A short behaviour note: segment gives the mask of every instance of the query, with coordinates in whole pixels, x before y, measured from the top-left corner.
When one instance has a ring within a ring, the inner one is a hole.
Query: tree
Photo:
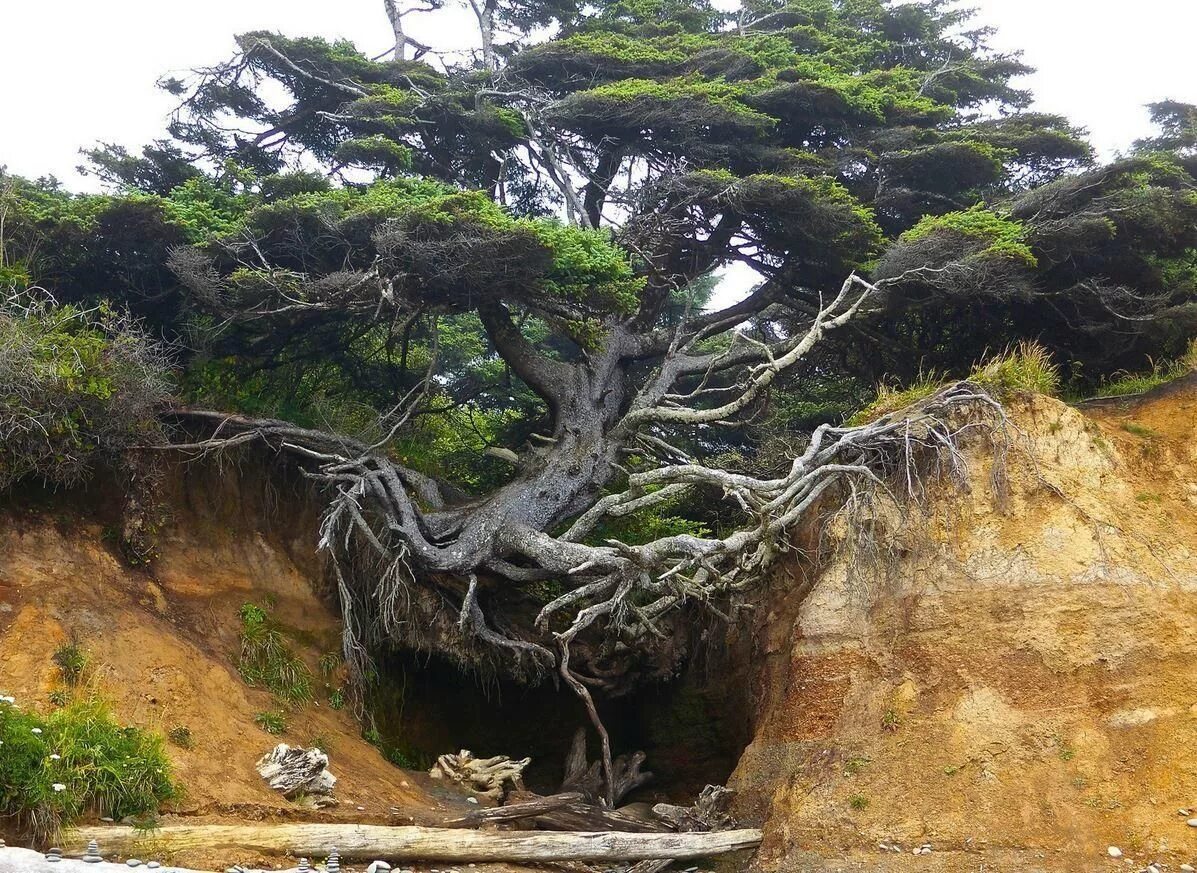
[[[241,35],[234,58],[165,85],[182,100],[169,130],[216,178],[190,179],[163,196],[128,198],[188,234],[168,259],[204,345],[186,375],[197,398],[221,397],[238,412],[175,411],[196,436],[182,448],[206,451],[259,442],[295,460],[329,497],[320,535],[343,609],[347,658],[361,671],[373,647],[395,641],[533,677],[556,671],[587,705],[605,744],[608,800],[612,799],[611,756],[590,690],[615,693],[676,668],[689,631],[683,608],[726,614],[728,600],[760,580],[798,522],[831,503],[859,511],[892,487],[918,492],[922,465],[957,469],[962,409],[992,424],[1001,414],[992,398],[968,383],[939,392],[915,411],[857,427],[819,424],[778,470],[720,465],[721,433],[755,416],[783,380],[825,379],[840,362],[869,377],[878,359],[915,369],[925,348],[960,370],[992,343],[1049,330],[1072,361],[1110,363],[1094,330],[1118,323],[1144,349],[1142,318],[1192,303],[1191,287],[1135,296],[1144,278],[1191,263],[1191,171],[1180,157],[1156,156],[1093,171],[1091,150],[1063,118],[1024,112],[1030,96],[1010,84],[1027,67],[986,47],[987,34],[944,0],[897,5],[874,0],[754,0],[727,14],[700,0],[605,0],[591,6],[478,4],[482,56],[464,65],[406,57],[407,33],[396,30],[394,58],[372,61],[347,43],[258,32]],[[711,272],[734,263],[749,265],[762,280],[745,298],[707,306]],[[452,482],[426,450],[452,432],[485,458]],[[717,527],[673,515],[679,499],[731,505]],[[541,43],[495,45],[500,22],[523,34],[556,21],[560,32]],[[288,170],[316,162],[336,187]]]

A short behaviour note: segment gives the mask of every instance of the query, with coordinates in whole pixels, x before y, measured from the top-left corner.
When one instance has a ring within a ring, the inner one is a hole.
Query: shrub
[[[172,778],[162,738],[136,728],[117,725],[105,703],[93,698],[74,702],[43,719],[0,701],[0,815],[14,818],[18,826],[40,841],[51,837],[86,812],[114,818],[155,813],[160,804],[178,796],[178,789]]]
[[[72,306],[56,306],[51,300],[20,293],[0,302],[0,419],[0,491],[29,475],[54,484],[69,485],[85,480],[98,461],[121,461],[131,448],[163,439],[156,411],[169,395],[167,380],[168,362],[164,351],[129,320],[104,306],[88,310]]]
[[[75,643],[73,642],[59,646],[52,657],[53,662],[57,665],[64,680],[68,685],[73,686],[78,684],[88,664],[88,656],[85,650]]]
[[[312,699],[312,678],[306,666],[292,651],[281,629],[264,608],[252,603],[246,603],[241,608],[241,649],[238,667],[241,676],[250,685],[265,687],[288,702],[304,702]]]

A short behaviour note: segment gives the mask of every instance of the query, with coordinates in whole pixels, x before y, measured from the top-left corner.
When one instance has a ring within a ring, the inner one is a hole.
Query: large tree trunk
[[[172,825],[150,831],[121,826],[79,828],[72,833],[67,847],[81,852],[89,840],[96,840],[104,853],[133,857],[150,846],[169,852],[200,850],[226,853],[232,856],[243,852],[285,853],[295,857],[325,857],[334,846],[345,859],[370,860],[380,858],[404,861],[497,862],[624,861],[701,858],[756,847],[762,839],[761,830],[747,829],[712,833],[528,832],[484,832],[422,827],[393,827],[343,824],[294,824],[266,826],[243,825]]]

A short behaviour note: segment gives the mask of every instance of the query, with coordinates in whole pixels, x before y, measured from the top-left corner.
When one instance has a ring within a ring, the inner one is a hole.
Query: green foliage
[[[264,731],[272,735],[280,735],[286,731],[288,725],[286,713],[280,710],[261,711],[254,716],[254,723]]]
[[[862,811],[868,808],[869,804],[868,798],[858,794],[850,797],[849,802],[850,807],[855,811]]]
[[[267,688],[281,699],[291,703],[305,702],[312,699],[312,682],[310,672],[302,660],[296,656],[287,642],[282,629],[263,607],[247,602],[240,608],[241,630],[241,647],[238,669],[242,677],[248,684]]]
[[[167,397],[166,364],[162,351],[132,324],[105,306],[91,311],[72,306],[56,306],[30,296],[23,306],[0,307],[0,446],[0,490],[29,475],[66,486],[84,480],[98,463],[118,463],[132,446],[158,443],[162,437],[156,409]]]
[[[177,797],[180,791],[173,781],[162,738],[135,728],[118,726],[105,704],[96,699],[78,700],[44,718],[18,710],[15,706],[0,700],[0,814],[15,818],[19,826],[40,839],[50,838],[86,812],[114,818],[155,813],[161,804]]]
[[[915,227],[903,234],[902,241],[909,243],[915,243],[937,234],[955,234],[978,241],[981,246],[970,256],[980,258],[1010,259],[1034,268],[1038,262],[1035,255],[1027,244],[1027,232],[1023,223],[996,213],[980,205],[965,211],[923,218]]]
[[[875,399],[866,407],[853,415],[847,422],[851,427],[867,424],[886,416],[899,412],[932,395],[946,384],[946,380],[941,376],[933,372],[920,374],[915,381],[903,388],[894,387],[884,384],[878,385]]]
[[[58,668],[65,683],[70,686],[74,686],[79,683],[89,662],[89,657],[86,651],[76,643],[70,642],[59,646],[51,658]]]

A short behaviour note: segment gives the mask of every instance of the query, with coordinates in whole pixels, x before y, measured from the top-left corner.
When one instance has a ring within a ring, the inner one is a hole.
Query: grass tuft
[[[293,653],[281,629],[264,608],[252,603],[246,603],[240,608],[241,628],[241,648],[238,669],[243,679],[250,685],[265,687],[290,704],[310,701],[313,697],[312,676],[303,661]]]
[[[52,657],[53,662],[57,665],[64,681],[71,686],[78,685],[87,667],[89,660],[87,653],[83,648],[74,642],[70,642],[62,645],[57,648]]]
[[[986,359],[974,367],[967,378],[983,387],[999,399],[1033,393],[1049,395],[1057,395],[1061,385],[1059,370],[1047,350],[1037,343],[1024,341],[1001,353]],[[946,376],[930,371],[919,375],[913,383],[903,389],[880,384],[873,402],[850,418],[847,423],[852,427],[870,423],[884,416],[899,412],[931,395],[952,382]]]
[[[1036,342],[1024,341],[1002,353],[991,357],[974,368],[968,379],[981,385],[1000,398],[1023,394],[1039,394],[1053,396],[1058,393],[1061,385],[1059,369],[1052,361],[1050,353]]]
[[[1128,396],[1142,394],[1197,370],[1197,337],[1189,342],[1186,352],[1176,360],[1157,363],[1151,361],[1151,369],[1143,372],[1135,373],[1123,372],[1115,374],[1115,378],[1101,386],[1095,396],[1100,398]]]
[[[275,735],[279,735],[285,732],[287,728],[287,721],[286,714],[279,710],[273,710],[260,712],[255,716],[254,721],[261,729],[270,734]]]

